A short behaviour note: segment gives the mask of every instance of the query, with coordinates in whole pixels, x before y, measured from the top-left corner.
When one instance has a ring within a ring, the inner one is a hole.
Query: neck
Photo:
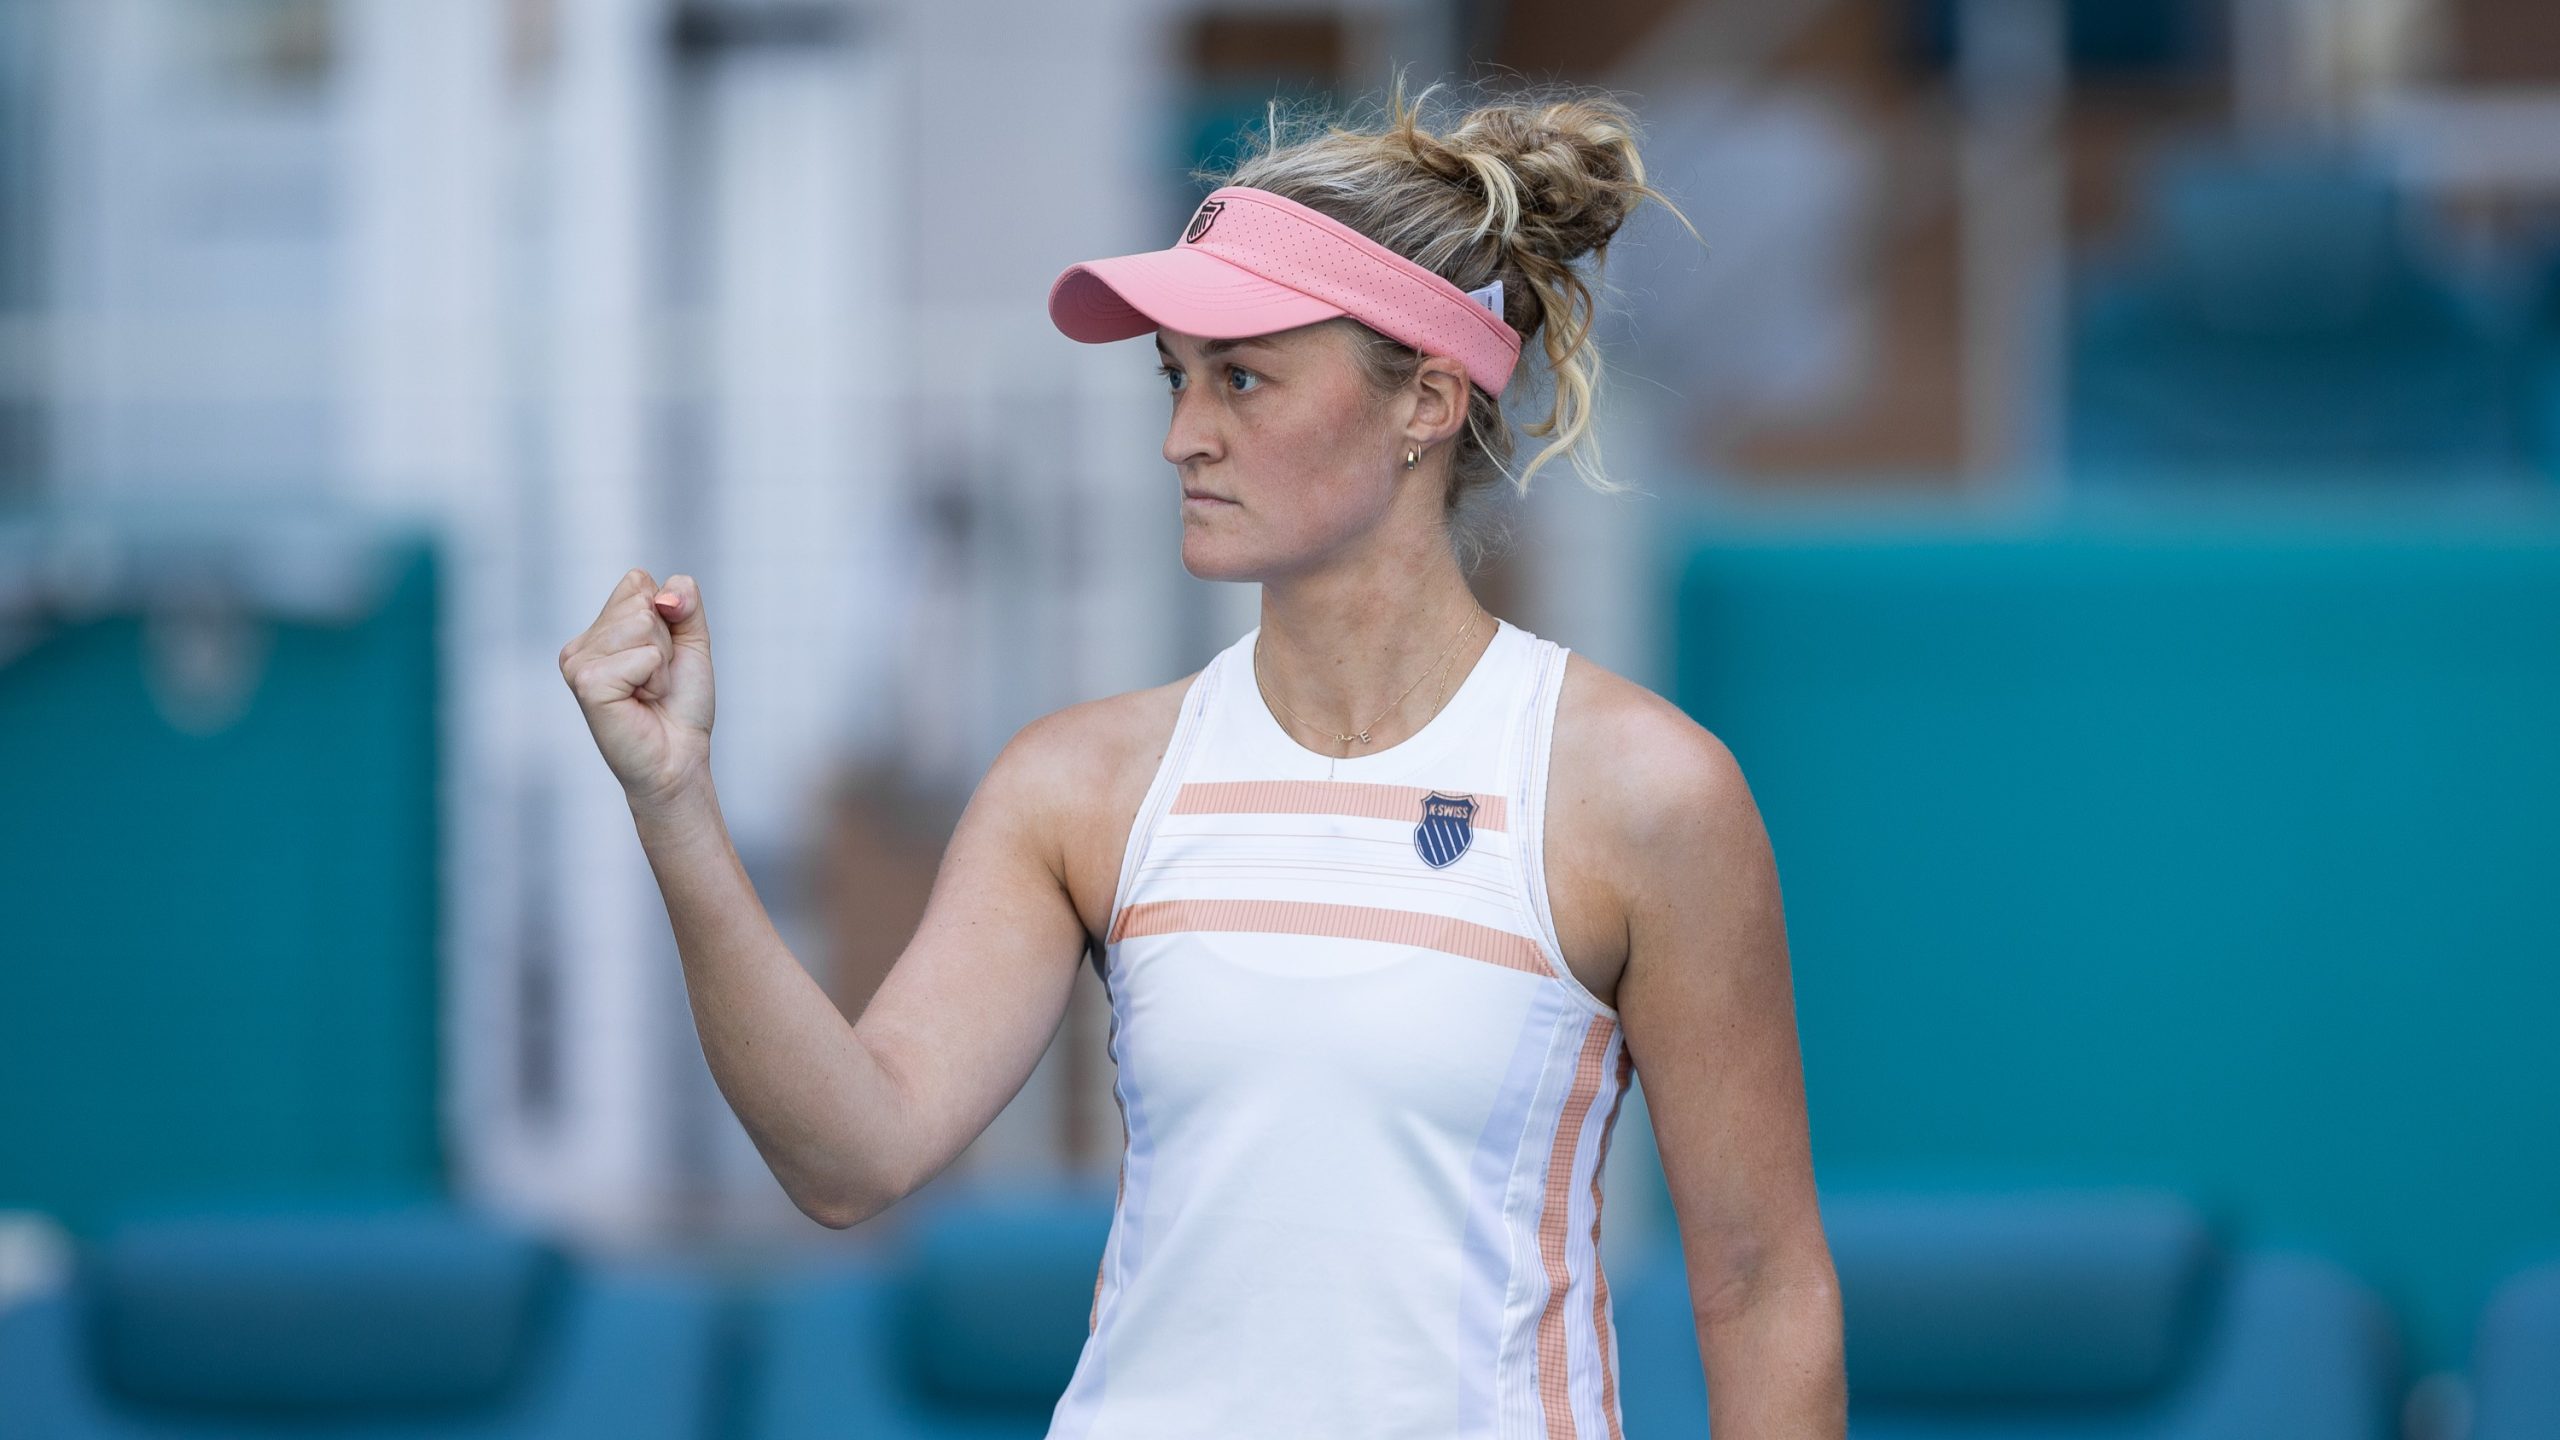
[[[1423,582],[1404,566],[1377,566],[1363,572],[1328,571],[1264,582],[1259,645],[1260,684],[1288,709],[1274,708],[1274,718],[1303,745],[1348,757],[1381,751],[1418,731],[1441,708],[1491,642],[1497,629],[1443,547],[1437,564],[1422,565]],[[1326,732],[1354,733],[1367,726],[1370,742],[1340,745]]]

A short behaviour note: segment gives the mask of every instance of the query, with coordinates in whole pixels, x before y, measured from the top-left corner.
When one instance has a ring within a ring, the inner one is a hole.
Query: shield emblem
[[[1427,794],[1423,801],[1423,816],[1414,833],[1414,843],[1420,857],[1433,868],[1443,868],[1453,863],[1467,851],[1472,839],[1472,818],[1478,803],[1472,796],[1453,796],[1434,791]]]
[[[1195,242],[1207,231],[1227,203],[1223,200],[1209,200],[1203,202],[1189,223],[1183,236],[1184,242]]]

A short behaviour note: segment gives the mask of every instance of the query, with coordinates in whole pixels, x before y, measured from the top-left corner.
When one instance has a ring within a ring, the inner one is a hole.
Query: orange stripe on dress
[[[1324,814],[1416,822],[1421,819],[1423,798],[1435,792],[1423,787],[1351,781],[1281,780],[1271,781],[1191,782],[1180,785],[1168,813],[1188,814]],[[1474,829],[1503,832],[1508,821],[1505,795],[1440,791],[1444,794],[1465,794],[1477,801],[1470,823]]]
[[[1552,974],[1529,937],[1463,919],[1393,908],[1304,901],[1208,899],[1178,899],[1135,903],[1124,908],[1109,938],[1113,944],[1130,937],[1201,931],[1250,932],[1379,941],[1425,948],[1539,975]]]
[[[1574,1437],[1569,1388],[1569,1353],[1563,1304],[1570,1280],[1566,1254],[1572,1162],[1581,1127],[1600,1087],[1602,1059],[1615,1026],[1607,1016],[1593,1016],[1577,1062],[1574,1081],[1561,1114],[1548,1161],[1546,1192],[1539,1222],[1539,1247],[1550,1289],[1539,1319],[1537,1344],[1539,1385],[1548,1437]]]
[[[1621,1043],[1616,1070],[1616,1092],[1604,1121],[1591,1181],[1593,1212],[1592,1236],[1595,1284],[1594,1329],[1601,1367],[1602,1405],[1609,1429],[1610,1440],[1622,1440],[1622,1430],[1617,1405],[1615,1377],[1611,1361],[1608,1283],[1599,1259],[1601,1232],[1602,1176],[1619,1111],[1625,1097],[1632,1068],[1631,1056]]]

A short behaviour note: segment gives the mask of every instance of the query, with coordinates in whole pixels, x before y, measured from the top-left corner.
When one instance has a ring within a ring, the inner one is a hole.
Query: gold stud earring
[[[1418,451],[1409,448],[1405,460],[1405,465],[1408,470],[1414,469],[1418,464]]]

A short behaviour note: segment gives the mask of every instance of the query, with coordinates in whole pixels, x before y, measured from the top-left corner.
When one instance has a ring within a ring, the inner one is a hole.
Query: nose
[[[1202,412],[1202,407],[1190,403],[1189,392],[1174,395],[1173,412],[1163,450],[1164,459],[1179,468],[1193,461],[1217,459],[1219,448],[1212,419]]]

